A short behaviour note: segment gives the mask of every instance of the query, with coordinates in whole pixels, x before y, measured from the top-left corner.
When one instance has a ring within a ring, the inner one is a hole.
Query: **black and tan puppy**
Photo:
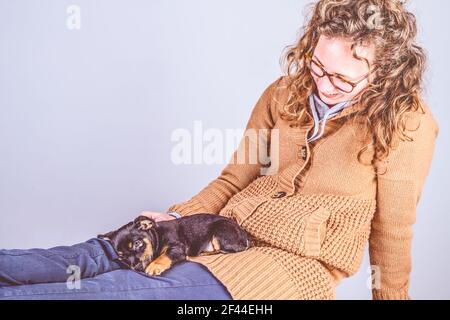
[[[123,263],[124,262],[131,268],[137,271],[143,271],[150,275],[158,275],[177,263],[186,260],[186,256],[195,256],[218,253],[230,253],[243,251],[249,248],[251,244],[250,236],[235,221],[219,215],[202,213],[167,221],[156,222],[152,219],[141,215],[133,221],[116,230],[97,237],[110,241]]]

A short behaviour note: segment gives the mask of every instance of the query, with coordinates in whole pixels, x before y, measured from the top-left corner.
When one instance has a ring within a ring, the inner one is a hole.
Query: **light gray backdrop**
[[[201,120],[203,128],[243,128],[254,105],[264,89],[281,74],[278,61],[283,48],[297,39],[307,1],[291,0],[235,0],[219,1],[197,0],[71,0],[0,0],[0,248],[47,247],[77,243],[116,227],[133,218],[142,210],[164,211],[171,204],[188,199],[219,174],[224,164],[176,165],[171,161],[171,133],[179,127],[193,132],[194,121]],[[416,1],[409,6],[419,20],[419,41],[426,48],[429,58],[426,98],[441,129],[435,156],[417,212],[417,220],[414,231],[411,296],[417,299],[450,298],[449,260],[448,165],[449,134],[446,125],[448,110],[449,39],[447,14],[450,10],[450,2],[445,0]],[[367,255],[358,275],[344,281],[338,288],[338,298],[369,299]],[[71,5],[77,5],[81,11],[81,29],[68,29],[66,9]]]

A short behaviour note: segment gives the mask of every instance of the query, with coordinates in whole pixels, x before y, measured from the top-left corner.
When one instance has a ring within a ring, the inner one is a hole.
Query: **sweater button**
[[[285,196],[286,194],[287,193],[283,191],[279,191],[275,193],[272,195],[272,198],[281,198]]]

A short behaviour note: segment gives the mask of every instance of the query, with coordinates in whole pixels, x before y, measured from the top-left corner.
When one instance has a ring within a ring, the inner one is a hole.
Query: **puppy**
[[[134,270],[142,271],[151,276],[160,274],[181,261],[185,261],[187,256],[195,256],[219,253],[232,253],[247,250],[251,244],[251,238],[235,221],[219,215],[202,213],[167,221],[156,222],[152,219],[144,216],[139,216],[134,220],[114,231],[97,236],[110,241],[119,256],[120,260]]]

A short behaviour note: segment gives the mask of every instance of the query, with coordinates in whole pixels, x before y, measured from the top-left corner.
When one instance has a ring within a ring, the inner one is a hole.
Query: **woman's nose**
[[[334,93],[338,91],[337,90],[331,82],[327,76],[323,76],[325,77],[319,78],[316,81],[316,83],[317,87],[320,92],[330,93]]]

